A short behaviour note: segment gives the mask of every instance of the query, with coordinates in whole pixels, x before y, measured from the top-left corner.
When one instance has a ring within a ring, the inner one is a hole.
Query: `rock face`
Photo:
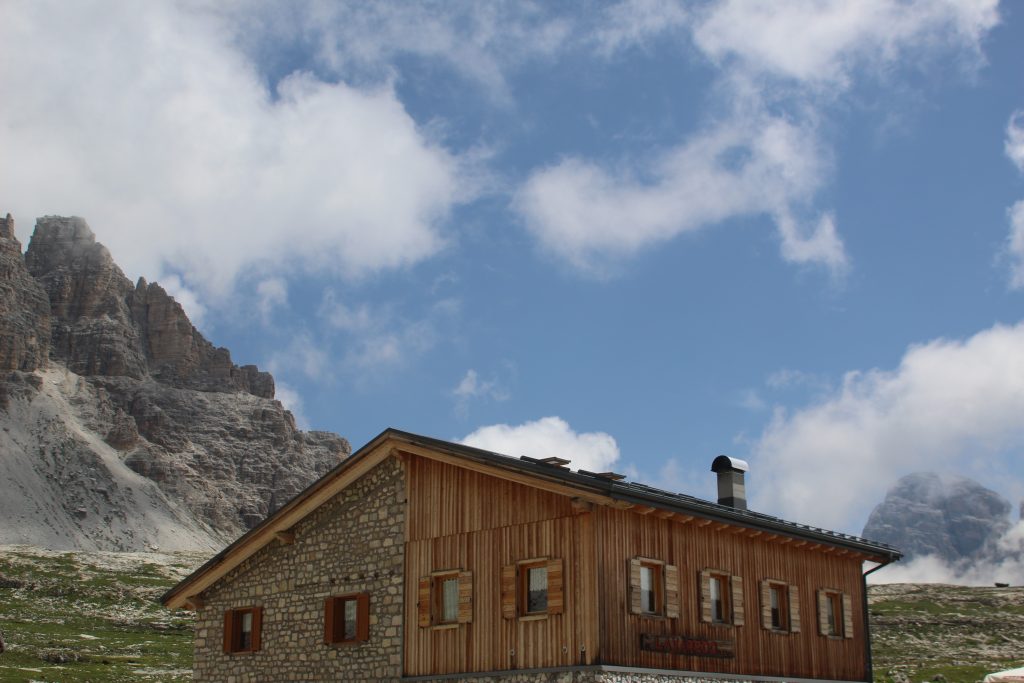
[[[0,543],[29,543],[57,548],[129,550],[155,545],[168,549],[215,548],[252,526],[350,453],[349,442],[331,433],[298,431],[292,415],[274,398],[274,378],[251,365],[235,366],[227,349],[215,347],[192,326],[181,306],[158,285],[141,279],[133,286],[81,218],[46,217],[39,219],[24,259],[9,216],[0,226],[0,459]]]
[[[0,222],[0,374],[14,370],[30,372],[45,366],[49,355],[50,331],[50,304],[45,291],[26,269],[22,255],[20,242],[15,238],[13,218],[9,214]]]
[[[993,556],[998,553],[998,541],[1010,528],[1010,503],[996,493],[965,477],[947,476],[931,473],[914,473],[901,478],[888,492],[884,501],[873,510],[862,533],[866,537],[894,545],[904,551],[906,561],[926,555],[936,555],[952,565],[964,560],[997,559]]]

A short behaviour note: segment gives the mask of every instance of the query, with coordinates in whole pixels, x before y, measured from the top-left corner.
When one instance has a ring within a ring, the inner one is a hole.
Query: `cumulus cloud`
[[[964,340],[939,339],[908,349],[896,369],[847,372],[840,387],[792,414],[778,410],[752,449],[752,507],[811,524],[859,532],[870,501],[880,501],[891,482],[907,472],[919,470],[965,470],[990,481],[1008,468],[1010,450],[1024,448],[1024,428],[1019,417],[1024,409],[1024,322],[1013,326],[996,325]]]
[[[796,263],[821,262],[841,271],[846,265],[846,257],[830,216],[823,217],[814,228],[799,226],[790,213],[790,204],[816,191],[827,171],[813,133],[781,118],[764,115],[755,120],[733,120],[706,132],[655,160],[645,174],[654,180],[638,181],[639,170],[627,168],[612,170],[574,157],[532,174],[515,199],[528,227],[544,246],[584,269],[599,268],[610,259],[736,216],[766,213],[774,215],[782,240],[782,252],[785,259]]]
[[[771,75],[811,84],[845,88],[852,79],[854,69],[861,65],[882,68],[894,64],[910,54],[950,45],[981,59],[980,42],[998,22],[997,0],[970,0],[959,2],[864,0],[857,2],[802,0],[782,4],[768,0],[725,0],[711,5],[694,30],[694,41],[707,56],[717,62],[735,61],[744,72]]]
[[[303,430],[310,430],[310,424],[304,413],[304,403],[302,398],[298,391],[289,385],[275,380],[275,398],[282,403],[283,406],[292,413],[298,427]]]
[[[258,302],[257,306],[264,324],[268,323],[274,310],[278,307],[284,305],[287,301],[288,290],[287,283],[283,278],[275,277],[263,280],[257,285],[256,290],[258,298]]]
[[[570,468],[594,471],[607,471],[620,457],[618,445],[613,437],[603,432],[576,433],[565,420],[555,415],[517,425],[499,424],[481,427],[459,441],[467,445],[516,457],[523,455],[536,458],[559,457],[571,460]]]
[[[1008,124],[1006,132],[1005,151],[1007,155],[1022,173],[1024,173],[1024,111],[1018,111],[1013,114]]]
[[[299,268],[352,276],[413,263],[433,255],[445,242],[444,223],[452,207],[465,199],[462,161],[422,130],[403,107],[389,80],[358,86],[322,80],[311,73],[295,72],[271,84],[237,46],[245,23],[228,20],[204,3],[117,3],[103,7],[48,2],[5,5],[5,48],[19,58],[0,61],[0,82],[8,102],[0,111],[0,144],[7,162],[0,169],[0,182],[16,215],[62,213],[86,216],[126,271],[160,279],[169,265],[197,290],[222,294],[244,273],[278,275]]]
[[[718,70],[718,90],[727,111],[704,129],[667,152],[640,163],[600,163],[572,156],[530,174],[514,203],[528,228],[545,248],[584,270],[600,270],[607,262],[731,218],[767,215],[775,222],[782,257],[790,263],[823,265],[834,275],[843,275],[849,264],[834,215],[827,211],[807,217],[807,208],[830,175],[830,147],[818,138],[821,113],[864,72],[866,78],[884,78],[907,63],[925,63],[927,57],[952,49],[968,63],[981,63],[980,41],[998,21],[995,0],[956,3],[868,1],[861,3],[803,1],[787,3],[726,1],[711,3],[689,14],[673,3],[633,0],[606,11],[609,24],[593,33],[606,54],[665,33],[681,41],[689,39]],[[641,7],[634,22],[615,21],[617,11]]]

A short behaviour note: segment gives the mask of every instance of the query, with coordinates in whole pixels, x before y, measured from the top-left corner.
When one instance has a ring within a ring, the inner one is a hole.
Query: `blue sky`
[[[641,481],[712,498],[711,459],[721,452],[750,460],[748,489],[758,510],[856,533],[896,477],[924,468],[971,475],[1015,501],[1024,498],[1024,203],[1024,8],[990,2],[676,2],[635,0],[619,3],[81,3],[12,2],[1,9],[9,58],[0,63],[2,197],[26,243],[36,215],[83,215],[129,276],[158,280],[177,296],[208,339],[275,373],[281,398],[308,428],[339,431],[357,447],[388,426],[518,454],[570,456],[577,467],[623,470]]]

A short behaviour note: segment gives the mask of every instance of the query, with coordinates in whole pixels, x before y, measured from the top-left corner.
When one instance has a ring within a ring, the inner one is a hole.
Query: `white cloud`
[[[605,13],[607,23],[593,32],[601,51],[610,54],[624,46],[639,45],[665,33],[681,41],[688,37],[718,69],[717,92],[727,113],[715,116],[715,122],[663,155],[641,164],[599,163],[571,156],[529,175],[514,203],[527,226],[545,248],[584,270],[600,270],[607,262],[732,218],[768,215],[776,225],[783,259],[794,264],[817,264],[840,276],[848,269],[848,259],[832,213],[804,216],[831,172],[830,147],[818,138],[819,121],[827,107],[859,78],[885,80],[899,69],[923,68],[933,56],[953,50],[966,70],[981,63],[981,41],[998,20],[995,0],[965,2],[817,1],[779,2],[727,0],[711,3],[689,14],[670,2],[625,2]],[[639,7],[634,20],[625,22],[618,15]]]
[[[1011,117],[1008,123],[1006,132],[1005,151],[1007,155],[1022,173],[1024,173],[1024,111],[1016,111]]]
[[[485,380],[480,378],[476,370],[471,368],[466,373],[452,392],[456,400],[456,412],[464,416],[468,413],[469,403],[474,400],[490,399],[496,401],[503,401],[509,399],[509,392],[494,378]]]
[[[267,364],[269,371],[275,375],[296,372],[301,372],[306,378],[316,381],[330,380],[333,376],[335,369],[327,347],[316,340],[309,334],[304,332],[293,335],[289,344],[282,350],[272,355]]]
[[[264,324],[268,324],[274,309],[287,303],[288,290],[287,283],[284,279],[275,277],[263,280],[257,285],[258,307]]]
[[[280,275],[299,268],[352,276],[413,263],[433,255],[445,242],[442,227],[452,207],[465,198],[461,161],[428,136],[405,111],[389,81],[368,88],[326,82],[309,73],[293,73],[270,90],[254,64],[236,47],[245,22],[223,21],[213,5],[170,3],[118,3],[104,7],[56,2],[11,3],[4,7],[5,49],[19,58],[0,61],[0,85],[8,96],[0,114],[0,145],[7,163],[0,167],[0,182],[11,202],[11,211],[21,217],[57,213],[84,215],[127,272],[163,279],[166,263],[204,294],[225,292],[242,273]]]
[[[516,457],[523,455],[536,458],[559,457],[571,460],[570,468],[594,471],[607,471],[621,457],[615,439],[607,433],[601,432],[576,433],[561,417],[552,416],[514,426],[499,424],[481,427],[459,441],[467,445]]]
[[[1008,211],[1010,226],[1010,231],[1005,249],[1011,263],[1010,286],[1013,290],[1024,288],[1024,199],[1015,203]]]
[[[827,173],[824,155],[817,150],[814,133],[780,118],[763,115],[753,120],[732,120],[704,133],[657,159],[645,172],[627,168],[612,171],[573,157],[533,174],[518,194],[515,204],[542,245],[584,269],[599,269],[608,260],[736,216],[767,213],[775,217],[782,240],[782,257],[797,263],[819,262],[841,272],[847,261],[831,218],[826,215],[813,230],[802,230],[791,217],[790,205],[814,193]],[[653,178],[648,182],[636,180],[641,174]]]
[[[1013,326],[996,325],[965,340],[939,339],[908,349],[897,369],[847,373],[841,387],[791,414],[778,410],[753,449],[750,489],[754,507],[802,522],[858,532],[873,501],[881,501],[887,487],[899,476],[915,470],[966,470],[990,481],[1009,466],[1007,451],[1024,447],[1024,430],[1020,418],[1024,411],[1024,323]]]
[[[863,63],[878,69],[898,62],[911,52],[952,45],[980,58],[980,41],[998,22],[997,0],[978,0],[894,2],[890,0],[861,0],[854,2],[839,0],[799,0],[783,3],[766,0],[728,0],[712,4],[694,31],[695,42],[716,63],[735,59],[743,71],[838,87],[848,86],[854,69]]]

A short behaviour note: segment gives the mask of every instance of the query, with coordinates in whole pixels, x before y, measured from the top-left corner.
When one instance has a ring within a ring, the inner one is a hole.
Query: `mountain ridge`
[[[274,377],[252,365],[234,365],[229,350],[214,346],[193,326],[182,308],[158,283],[130,282],[82,218],[51,216],[39,218],[24,255],[10,214],[0,221],[0,460],[0,543],[30,543],[58,549],[109,550],[210,550],[253,526],[352,451],[347,441],[334,433],[299,430],[291,413],[274,397]]]

